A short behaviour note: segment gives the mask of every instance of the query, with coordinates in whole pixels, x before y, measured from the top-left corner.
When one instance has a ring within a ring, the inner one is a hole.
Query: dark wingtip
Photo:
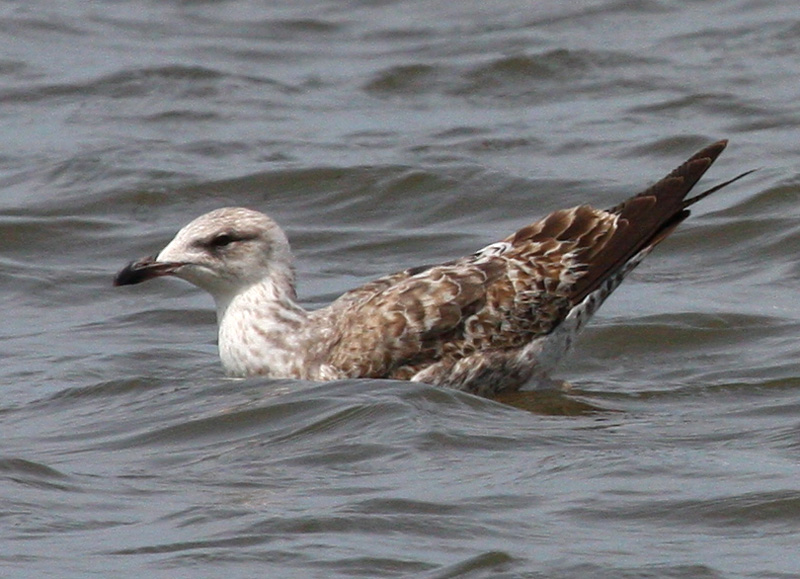
[[[698,151],[687,160],[684,164],[685,165],[701,159],[706,159],[709,161],[709,165],[713,163],[720,155],[724,151],[728,144],[728,139],[722,139],[711,144]]]
[[[728,144],[728,139],[722,139],[715,142],[696,153],[695,158],[703,157],[707,157],[714,161],[724,150]]]
[[[573,299],[576,304],[597,288],[612,274],[617,271],[637,253],[653,247],[665,239],[690,214],[686,207],[751,173],[746,172],[688,200],[686,196],[725,149],[729,141],[723,139],[715,142],[696,152],[692,156],[662,179],[642,192],[611,208],[608,212],[618,215],[620,225],[604,246],[602,254],[591,263],[587,273],[576,285]]]

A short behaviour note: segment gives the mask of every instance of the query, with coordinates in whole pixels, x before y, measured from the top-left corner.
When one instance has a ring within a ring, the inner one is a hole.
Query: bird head
[[[157,277],[171,275],[185,280],[211,293],[218,301],[235,295],[247,287],[279,274],[291,276],[291,254],[288,241],[284,233],[274,221],[262,213],[244,208],[221,208],[199,217],[182,228],[173,239],[157,256],[145,257],[132,262],[119,272],[114,279],[115,286],[136,284]]]

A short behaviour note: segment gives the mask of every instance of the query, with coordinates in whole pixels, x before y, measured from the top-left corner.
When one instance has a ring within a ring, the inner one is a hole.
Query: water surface
[[[800,574],[800,403],[798,283],[800,162],[800,15],[792,3],[723,0],[715,3],[645,2],[375,2],[33,2],[0,7],[0,307],[0,424],[3,442],[0,454],[0,575],[7,577],[477,577],[793,577]],[[265,210],[287,228],[296,254],[301,296],[309,308],[324,305],[348,288],[397,269],[465,255],[552,210],[585,202],[607,207],[658,179],[699,148],[721,137],[732,143],[707,176],[709,186],[753,167],[760,171],[699,205],[690,219],[607,302],[558,376],[572,384],[571,391],[522,393],[495,402],[423,385],[381,381],[306,382],[226,379],[218,363],[210,297],[174,279],[131,288],[111,288],[111,277],[127,260],[158,251],[185,222],[208,210],[231,203]]]

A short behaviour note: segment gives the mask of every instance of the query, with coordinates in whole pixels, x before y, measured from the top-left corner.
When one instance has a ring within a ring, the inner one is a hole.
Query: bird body
[[[309,312],[298,304],[289,242],[281,229],[267,215],[245,208],[219,208],[186,225],[157,256],[132,262],[115,277],[115,285],[128,285],[166,274],[180,277],[211,293],[216,301],[221,361],[226,370],[234,376],[263,375],[268,377],[328,380],[347,378],[381,378],[411,380],[452,387],[487,396],[514,389],[549,375],[596,310],[632,269],[688,215],[688,206],[745,174],[690,199],[685,197],[727,144],[722,140],[697,153],[672,173],[645,191],[606,211],[584,205],[554,212],[470,256],[439,265],[417,267],[391,274],[349,291],[324,308]]]

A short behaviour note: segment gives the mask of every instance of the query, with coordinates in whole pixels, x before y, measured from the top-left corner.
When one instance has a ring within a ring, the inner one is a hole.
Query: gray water
[[[33,1],[0,3],[0,571],[2,577],[601,577],[800,577],[800,305],[796,296],[800,281],[800,11],[795,3],[750,0],[539,2],[469,0],[303,2],[227,1]],[[552,210],[581,203],[609,206],[659,178],[699,148],[721,137],[732,143],[705,179],[708,186],[754,167],[760,171],[697,206],[693,216],[607,302],[557,376],[573,384],[569,392],[532,392],[493,401],[417,384],[370,380],[332,383],[226,379],[217,359],[211,299],[178,279],[112,289],[111,276],[129,260],[158,251],[186,221],[212,208],[232,204],[264,209],[286,227],[296,252],[302,301],[315,308],[361,282],[403,268],[465,255]]]

